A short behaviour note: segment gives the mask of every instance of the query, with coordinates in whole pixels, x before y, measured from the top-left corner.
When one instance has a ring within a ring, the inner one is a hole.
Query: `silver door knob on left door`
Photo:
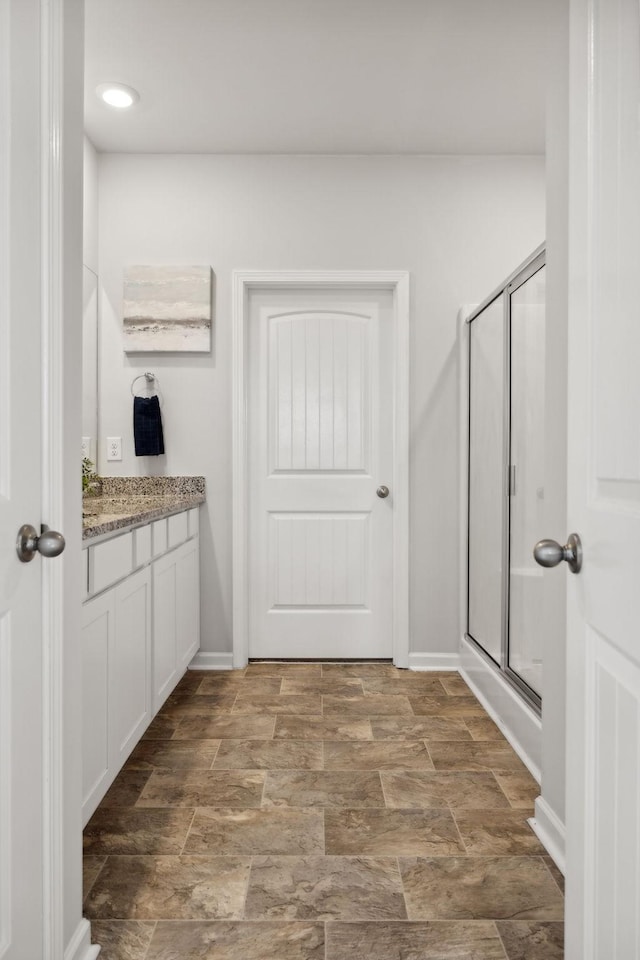
[[[37,552],[46,557],[51,558],[59,556],[65,549],[65,538],[61,533],[44,528],[42,533],[38,535],[36,530],[31,524],[25,524],[19,529],[16,545],[16,550],[20,561],[26,563],[31,561]]]
[[[376,493],[378,497],[383,499],[388,497],[390,492],[388,486],[382,485],[377,488]]]

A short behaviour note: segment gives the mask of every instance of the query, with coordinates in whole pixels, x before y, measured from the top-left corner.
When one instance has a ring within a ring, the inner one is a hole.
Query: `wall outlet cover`
[[[122,441],[121,437],[107,437],[107,461],[122,461]]]

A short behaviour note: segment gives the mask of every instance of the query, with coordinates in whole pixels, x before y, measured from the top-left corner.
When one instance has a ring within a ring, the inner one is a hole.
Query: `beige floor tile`
[[[238,807],[242,808],[260,806],[265,776],[265,771],[229,771],[225,770],[203,771],[190,771],[157,770],[151,775],[137,803],[137,807],[181,806],[190,808],[209,806]]]
[[[328,718],[321,716],[278,716],[276,720],[274,737],[278,739],[282,738],[300,740],[370,740],[372,736],[372,729],[371,722],[365,718],[341,717]]]
[[[329,678],[382,678],[386,677],[394,679],[402,675],[402,671],[393,666],[390,662],[347,662],[343,663],[322,663],[322,677]]]
[[[353,696],[364,695],[362,680],[355,678],[322,678],[308,679],[285,678],[282,682],[282,688],[280,692],[284,695],[320,695]]]
[[[83,901],[85,899],[106,861],[106,856],[85,855],[83,858]]]
[[[291,696],[281,695],[274,697],[256,696],[244,699],[237,698],[232,713],[236,715],[260,714],[267,715],[283,714],[298,715],[319,715],[322,711],[322,699],[319,694],[314,696],[309,695],[303,696]]]
[[[437,858],[401,858],[399,862],[410,919],[531,919],[557,921],[563,919],[563,898],[541,859],[537,857],[441,857]]]
[[[203,679],[209,675],[209,671],[188,670],[182,677],[174,689],[174,692],[197,692],[198,689]]]
[[[214,769],[268,769],[319,770],[323,768],[323,754],[322,743],[310,741],[282,740],[224,740],[214,762]]]
[[[324,742],[324,765],[327,770],[402,770],[420,769],[433,770],[433,765],[423,741],[392,741],[346,742]]]
[[[180,721],[158,714],[147,728],[141,740],[169,740],[173,735]]]
[[[494,923],[489,921],[413,922],[388,922],[330,922],[326,924],[327,947],[326,960],[505,960],[503,948]]]
[[[90,919],[179,919],[186,920],[209,919],[241,919],[249,876],[250,858],[244,857],[165,856],[161,857],[145,856],[110,856],[85,901],[85,914]]]
[[[464,854],[465,850],[461,842],[450,810],[407,810],[373,809],[349,810],[325,809],[325,842],[327,855],[358,856],[432,856]]]
[[[544,862],[554,878],[559,888],[564,894],[565,890],[565,877],[555,863],[551,857],[547,855],[543,855]]]
[[[383,772],[381,778],[387,806],[391,808],[440,808],[449,806],[454,810],[466,808],[508,808],[509,804],[492,773],[480,773],[416,772],[395,773]]]
[[[244,698],[256,696],[276,696],[285,691],[281,690],[283,682],[282,678],[274,677],[254,677],[249,680],[243,680],[228,688],[230,693],[233,690],[239,698]]]
[[[497,921],[497,927],[505,948],[509,960],[563,960],[564,954],[564,926],[562,922],[549,923],[533,921]]]
[[[180,854],[194,813],[194,809],[171,808],[141,809],[136,807],[126,808],[98,808],[84,830],[84,849],[86,854],[139,855]]]
[[[181,720],[189,718],[207,717],[230,714],[236,701],[236,695],[198,695],[194,694],[177,696],[166,702],[162,709],[162,716],[174,720]]]
[[[233,809],[203,808],[196,811],[184,849],[184,853],[220,855],[238,854],[249,855],[263,855],[272,854],[291,855],[322,854],[324,850],[324,830],[322,810],[287,808],[279,807],[262,809]]]
[[[526,772],[526,768],[511,746],[505,741],[474,741],[472,742],[434,742],[429,744],[429,752],[437,770],[465,771],[484,771],[491,770],[497,773]]]
[[[197,695],[225,695],[225,691],[229,691],[229,696],[245,683],[245,670],[232,670],[230,671],[208,671],[201,675],[202,677],[200,684],[193,692]],[[258,678],[254,678],[254,682],[261,682]]]
[[[533,811],[534,801],[540,794],[540,787],[533,777],[526,770],[520,773],[496,773],[496,778],[512,807]]]
[[[272,739],[275,723],[275,718],[271,716],[220,716],[209,719],[203,718],[193,718],[181,721],[174,734],[174,739],[267,739]]]
[[[149,740],[140,742],[133,751],[127,763],[129,769],[135,768],[152,770],[157,768],[184,769],[211,769],[220,745],[221,740],[201,740],[189,741],[185,740],[153,741]]]
[[[460,676],[453,678],[445,678],[442,680],[442,684],[448,696],[462,696],[466,697],[473,696],[473,693],[465,681]]]
[[[422,697],[410,696],[410,703],[414,714],[418,716],[433,716],[465,718],[470,717],[486,717],[486,713],[478,701],[473,697],[444,697],[426,696]]]
[[[145,960],[148,947],[156,925],[155,921],[115,920],[94,920],[91,925],[92,942],[101,945],[100,960]]]
[[[254,857],[246,903],[246,917],[256,919],[299,919],[303,920],[356,919],[406,919],[406,910],[396,858],[316,857]]]
[[[408,673],[402,678],[363,678],[362,684],[365,695],[382,695],[437,696],[442,697],[446,695],[443,687],[439,679],[430,674]]]
[[[473,739],[479,741],[504,741],[504,736],[494,721],[489,718],[476,717],[478,718],[469,717],[465,721],[466,725]]]
[[[349,697],[335,697],[328,695],[322,697],[322,713],[326,716],[375,716],[380,715],[391,716],[412,715],[409,699],[405,696],[400,695],[390,696],[372,694],[368,695]]]
[[[257,921],[241,922],[218,921],[212,922],[169,922],[158,922],[146,960],[325,960],[324,924],[320,922],[261,922]]]
[[[345,807],[356,808],[384,806],[384,799],[380,782],[380,776],[377,772],[311,771],[276,771],[267,773],[262,806],[323,807]]]
[[[372,731],[374,740],[424,740],[463,741],[471,739],[471,735],[464,721],[460,719],[450,719],[435,717],[376,717],[371,720]]]
[[[409,672],[385,663],[255,662],[242,671],[189,671],[180,681],[98,809],[86,832],[84,867],[87,910],[103,940],[106,960],[331,960],[506,960],[556,960],[561,957],[562,879],[526,823],[539,788],[457,672]],[[500,919],[502,940],[494,920]]]
[[[530,855],[543,856],[545,850],[527,822],[525,813],[513,810],[470,810],[456,810],[455,819],[468,854],[476,855],[504,855],[513,856]]]
[[[320,678],[322,675],[322,666],[318,663],[290,662],[277,661],[273,662],[253,662],[248,665],[245,675],[248,680],[257,677],[315,677]]]
[[[100,806],[104,807],[123,806],[134,806],[152,773],[151,769],[140,769],[130,768],[125,765],[102,800]]]

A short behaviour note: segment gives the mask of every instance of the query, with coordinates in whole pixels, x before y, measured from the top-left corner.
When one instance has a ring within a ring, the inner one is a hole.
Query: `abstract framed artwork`
[[[165,266],[138,265],[125,268],[124,276],[123,325],[124,349],[126,353],[149,352],[209,352],[211,348],[212,303],[213,272],[210,266]]]

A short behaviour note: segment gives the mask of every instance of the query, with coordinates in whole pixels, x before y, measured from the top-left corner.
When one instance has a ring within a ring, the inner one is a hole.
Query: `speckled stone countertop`
[[[120,531],[186,510],[205,502],[205,477],[133,477],[101,478],[99,495],[83,497],[83,540],[87,541],[115,531]]]

